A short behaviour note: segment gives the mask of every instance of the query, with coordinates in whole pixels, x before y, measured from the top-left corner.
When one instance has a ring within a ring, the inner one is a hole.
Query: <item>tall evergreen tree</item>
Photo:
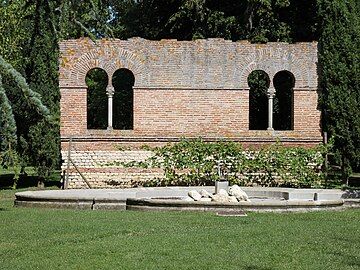
[[[1,99],[0,97],[1,117],[0,129],[1,139],[0,166],[8,167],[13,164],[10,153],[14,153],[19,159],[17,166],[35,166],[42,180],[55,168],[59,166],[59,149],[60,145],[59,130],[59,100],[60,96],[58,86],[58,40],[64,38],[77,38],[81,36],[90,36],[94,38],[105,36],[110,30],[105,23],[109,20],[110,10],[106,0],[79,1],[75,0],[58,1],[36,0],[21,0],[17,1],[0,1],[0,55],[4,55],[7,61],[14,65],[22,73],[23,77],[0,56],[0,72],[2,76]],[[41,103],[40,99],[50,110],[50,117],[43,117],[45,108]],[[26,83],[24,76],[28,82],[33,92]],[[17,137],[16,141],[10,140]],[[13,126],[8,124],[13,122]]]
[[[9,99],[7,98],[5,90],[2,83],[2,77],[0,73],[0,151],[0,165],[4,167],[12,167],[15,171],[18,164],[17,146],[16,125],[15,120]],[[16,181],[14,185],[16,186]]]
[[[60,161],[60,145],[59,122],[60,109],[59,106],[60,96],[58,84],[58,59],[59,55],[58,42],[55,30],[54,8],[51,6],[50,1],[36,0],[33,5],[34,12],[29,22],[32,26],[31,36],[28,53],[30,61],[26,69],[26,75],[30,88],[34,90],[42,96],[42,101],[49,109],[50,113],[55,121],[47,121],[47,119],[42,119],[33,125],[29,126],[28,133],[25,133],[28,153],[32,164],[37,167],[40,178],[40,186],[44,178],[48,176],[52,170],[59,167]]]
[[[332,0],[319,0],[319,13],[322,18],[321,32],[321,36],[319,44],[319,60],[321,68],[321,74],[320,74],[322,94],[321,104],[323,109],[323,129],[328,132],[334,139],[334,147],[335,155],[342,168],[344,182],[346,182],[352,169],[359,170],[360,158],[360,81],[359,73],[360,71],[360,22],[358,14],[357,0],[348,0],[344,1]]]
[[[19,136],[14,114],[13,105],[9,100],[8,96],[11,96],[12,93],[9,94],[3,86],[1,74],[7,76],[16,87],[10,88],[12,90],[20,89],[21,90],[18,96],[22,98],[25,102],[24,103],[28,109],[32,111],[33,114],[48,121],[52,121],[49,115],[49,111],[42,103],[38,94],[30,89],[23,76],[13,68],[13,66],[8,63],[0,56],[0,166],[7,168],[13,168],[16,177],[18,172],[19,162]],[[16,186],[16,181],[14,181],[14,189]]]

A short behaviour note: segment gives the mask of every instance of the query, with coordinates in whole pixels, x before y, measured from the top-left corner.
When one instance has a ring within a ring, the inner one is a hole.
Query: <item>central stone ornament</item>
[[[224,203],[228,203],[247,202],[245,201],[250,202],[249,197],[238,185],[234,185],[230,187],[229,187],[228,191],[225,189],[216,189],[215,193],[213,194],[210,193],[204,189],[199,192],[195,190],[190,190],[188,193],[188,197],[184,200],[191,201],[196,201],[211,202],[209,201]],[[218,183],[222,183],[224,182],[220,182]]]

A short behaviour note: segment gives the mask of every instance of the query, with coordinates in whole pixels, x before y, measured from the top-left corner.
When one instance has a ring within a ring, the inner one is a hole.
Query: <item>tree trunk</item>
[[[39,178],[37,183],[37,187],[40,189],[44,189],[45,187],[44,178],[40,177]]]

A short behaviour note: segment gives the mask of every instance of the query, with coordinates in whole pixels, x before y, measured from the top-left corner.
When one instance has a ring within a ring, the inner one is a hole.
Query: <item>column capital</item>
[[[276,92],[275,88],[271,87],[270,87],[267,92],[267,95],[269,99],[275,98],[274,97]]]
[[[110,86],[109,85],[106,89],[106,94],[107,92],[108,97],[113,97],[113,96],[115,92],[114,87]]]

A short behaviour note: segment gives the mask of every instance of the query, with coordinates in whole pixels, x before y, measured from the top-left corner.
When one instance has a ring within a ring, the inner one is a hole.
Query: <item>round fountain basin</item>
[[[149,210],[164,211],[209,211],[216,212],[223,211],[221,212],[229,211],[227,212],[243,210],[246,211],[271,212],[276,211],[280,212],[287,211],[295,211],[318,210],[325,209],[329,210],[334,209],[341,209],[344,203],[343,199],[335,200],[324,200],[320,201],[308,200],[289,200],[269,198],[255,199],[250,196],[250,202],[225,203],[197,201],[187,201],[180,199],[165,199],[153,198],[127,199],[126,206],[126,210],[138,210],[145,211]]]
[[[214,186],[203,187],[154,187],[122,189],[96,189],[28,191],[16,193],[15,206],[81,209],[86,209],[99,210],[103,209],[122,210],[139,210],[144,211],[149,210],[166,211],[170,210],[175,211],[227,211],[229,212],[242,210],[247,211],[294,211],[327,210],[341,209],[344,207],[343,192],[339,190],[311,189],[275,188],[251,187],[241,187],[250,197],[251,202],[225,203],[197,201],[189,201],[185,200],[189,191],[194,190],[199,191],[203,189],[214,194]]]

